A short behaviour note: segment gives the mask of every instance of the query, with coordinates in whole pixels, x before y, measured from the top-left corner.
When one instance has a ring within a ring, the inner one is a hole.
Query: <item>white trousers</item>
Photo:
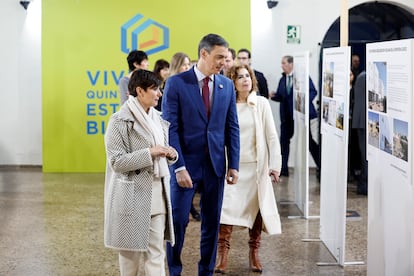
[[[151,217],[150,230],[148,250],[142,252],[121,250],[119,253],[120,275],[123,276],[137,276],[140,271],[140,276],[143,271],[145,276],[165,276],[165,259],[164,238],[164,234],[166,219],[166,214],[158,214]]]

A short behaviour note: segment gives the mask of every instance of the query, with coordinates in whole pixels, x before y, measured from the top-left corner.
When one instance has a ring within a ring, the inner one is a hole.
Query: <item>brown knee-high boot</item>
[[[218,263],[215,268],[215,272],[218,273],[223,273],[224,275],[227,265],[227,260],[228,252],[230,248],[230,240],[233,226],[232,225],[220,224],[218,243]]]
[[[261,236],[262,228],[262,218],[260,212],[259,212],[257,216],[253,226],[251,230],[249,228],[249,237],[250,235],[249,245],[250,249],[249,254],[249,263],[250,267],[253,272],[262,272],[262,266],[259,259],[258,252],[260,245]]]

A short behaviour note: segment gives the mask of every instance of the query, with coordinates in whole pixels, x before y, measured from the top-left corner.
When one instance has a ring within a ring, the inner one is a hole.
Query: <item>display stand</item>
[[[365,262],[345,262],[346,211],[347,189],[348,132],[349,126],[349,95],[350,87],[349,74],[350,62],[350,47],[326,48],[323,52],[322,87],[321,130],[322,137],[321,150],[321,195],[320,218],[320,239],[328,249],[337,262],[333,263],[318,263],[318,265],[339,265],[362,264]]]
[[[414,218],[413,213],[414,207],[413,158],[413,111],[414,107],[413,96],[413,47],[414,39],[367,44],[366,50],[367,108],[367,144],[368,180],[368,275],[374,276],[395,275],[414,275]]]

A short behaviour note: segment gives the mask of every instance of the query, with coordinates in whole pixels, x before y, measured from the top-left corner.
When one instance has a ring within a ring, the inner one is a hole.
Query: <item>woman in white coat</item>
[[[165,259],[164,238],[174,243],[170,196],[168,163],[177,161],[177,151],[168,145],[168,123],[161,118],[159,112],[153,108],[158,102],[161,93],[159,89],[161,82],[152,71],[136,70],[132,75],[128,85],[129,97],[120,110],[111,116],[105,136],[107,163],[105,185],[105,211],[104,238],[105,246],[119,250],[119,261],[121,275],[131,275],[136,276],[140,267],[145,271],[145,275],[165,275]]]
[[[231,68],[227,76],[234,81],[237,97],[237,108],[240,130],[240,160],[239,179],[236,185],[225,185],[218,245],[218,263],[216,267],[216,272],[225,274],[227,263],[227,257],[230,246],[230,239],[233,225],[241,226],[249,228],[249,245],[250,249],[249,256],[250,269],[255,272],[262,272],[262,267],[258,255],[262,230],[272,235],[281,233],[281,225],[273,190],[272,181],[277,183],[279,179],[279,174],[281,167],[281,156],[280,145],[271,110],[268,100],[255,92],[256,82],[255,76],[249,65],[238,65]]]

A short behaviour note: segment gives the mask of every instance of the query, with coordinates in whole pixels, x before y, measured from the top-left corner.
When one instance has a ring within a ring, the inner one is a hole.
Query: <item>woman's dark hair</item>
[[[170,66],[170,65],[167,60],[162,59],[158,59],[160,60],[157,60],[154,66],[154,67],[153,71],[159,79],[163,81],[163,79],[160,74],[161,70],[165,68],[169,68]]]
[[[139,87],[146,91],[149,88],[156,88],[160,86],[162,82],[153,72],[147,70],[141,69],[140,69],[133,72],[131,77],[129,81],[128,88],[129,94],[134,97],[138,96],[137,95],[136,89]]]
[[[132,71],[136,69],[134,65],[135,62],[140,65],[141,64],[143,60],[148,60],[148,56],[147,55],[144,51],[138,50],[134,50],[130,52],[127,57],[128,67],[129,65],[129,70]]]

